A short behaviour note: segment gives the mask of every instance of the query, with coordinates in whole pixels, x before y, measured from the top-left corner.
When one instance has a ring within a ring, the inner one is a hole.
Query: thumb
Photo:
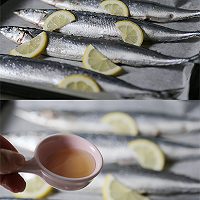
[[[0,174],[7,173],[9,173],[16,170],[22,166],[24,164],[25,160],[24,156],[14,151],[9,150],[5,149],[0,149]]]

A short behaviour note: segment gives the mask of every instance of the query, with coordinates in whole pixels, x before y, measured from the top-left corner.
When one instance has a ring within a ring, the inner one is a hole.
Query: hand
[[[0,136],[0,185],[1,185],[5,188],[15,193],[24,191],[26,184],[23,178],[17,173],[12,173],[11,172],[16,170],[22,166],[24,164],[25,160],[24,156],[18,153],[18,152],[12,144],[1,135]],[[2,175],[6,173],[11,173],[11,174]]]

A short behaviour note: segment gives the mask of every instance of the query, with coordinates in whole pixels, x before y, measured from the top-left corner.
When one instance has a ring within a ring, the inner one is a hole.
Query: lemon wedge
[[[85,51],[83,57],[83,64],[84,68],[97,72],[102,74],[109,75],[115,75],[119,74],[122,70],[122,68],[115,64],[106,57],[90,44]]]
[[[64,26],[65,25],[70,23],[76,20],[75,16],[71,13],[69,11],[63,10],[59,10],[61,11],[57,11],[51,14],[45,21],[43,26],[43,30],[48,31],[52,31],[56,29],[58,29]]]
[[[114,132],[114,133],[124,135],[136,135],[138,134],[138,130],[137,125],[134,119],[134,118],[127,114],[122,112],[112,112],[105,115],[101,118],[101,121],[106,124],[110,125]]]
[[[10,54],[16,56],[21,56],[25,57],[34,58],[40,55],[46,48],[48,40],[47,34],[44,32],[42,32],[31,40],[22,44],[14,49],[10,51]]]
[[[129,15],[129,10],[127,6],[121,1],[117,0],[108,0],[104,1],[100,4],[108,13],[112,15],[123,16],[128,17]]]
[[[123,184],[116,179],[113,175],[109,174],[108,174],[105,179],[104,184],[102,190],[102,194],[104,199],[107,200],[150,200],[150,199],[140,194],[128,187]]]
[[[120,36],[121,35],[124,42],[134,45],[139,46],[141,46],[142,43],[144,38],[142,29],[136,24],[130,21],[123,20],[125,21],[119,21],[115,23],[116,26],[120,32]]]
[[[88,92],[100,92],[100,88],[96,82],[91,78],[83,75],[71,75],[62,81],[58,86],[60,88],[64,88],[81,91]]]
[[[132,141],[128,144],[131,149],[135,152],[136,156],[136,158],[141,166],[144,168],[151,169],[156,171],[160,171],[163,170],[165,163],[165,158],[164,154],[157,144],[149,140],[145,139],[137,139]]]
[[[45,197],[53,188],[41,179],[40,177],[33,174],[21,173],[22,177],[25,179],[26,183],[26,187],[24,191],[19,193],[14,193],[14,196],[18,198],[26,198],[37,199]]]

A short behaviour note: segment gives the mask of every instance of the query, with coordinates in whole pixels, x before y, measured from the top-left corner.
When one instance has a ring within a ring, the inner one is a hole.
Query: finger
[[[7,149],[18,152],[14,146],[6,139],[1,135],[0,136],[0,148]]]
[[[25,187],[26,187],[26,183],[22,177],[18,174],[17,173],[13,173],[13,174],[4,175],[0,175],[0,185],[14,193],[16,193],[24,191]]]
[[[14,151],[9,150],[5,149],[0,149],[0,161],[1,159],[0,168],[0,174],[7,173],[9,173],[18,169],[24,164],[25,160],[24,156]]]

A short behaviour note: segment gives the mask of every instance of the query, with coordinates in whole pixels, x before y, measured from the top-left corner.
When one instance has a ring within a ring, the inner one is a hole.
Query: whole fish
[[[96,133],[95,132],[101,133],[114,134],[112,128],[108,125],[101,122],[101,117],[108,113],[104,112],[93,112],[92,110],[89,112],[74,112],[54,110],[29,110],[15,109],[14,114],[23,119],[39,125],[41,125],[54,130],[59,131],[70,131],[79,133],[84,132]],[[170,135],[178,134],[195,131],[200,131],[200,118],[192,118],[181,116],[183,117],[161,113],[153,113],[137,112],[131,111],[126,113],[133,117],[136,122],[138,130],[140,135],[145,135],[172,134]],[[125,132],[121,134],[126,134]]]
[[[108,76],[88,70],[83,68],[57,62],[40,60],[34,59],[15,56],[7,55],[0,54],[0,78],[27,82],[45,84],[45,85],[54,86],[54,87],[61,83],[65,78],[72,75],[79,74],[87,76],[95,80],[100,87],[104,92],[109,92],[117,94],[121,97],[126,98],[168,98],[175,95],[176,97],[175,91],[158,91],[146,90],[132,85],[114,77]]]
[[[130,17],[145,20],[160,22],[168,22],[181,20],[196,17],[200,17],[200,10],[191,10],[176,8],[164,5],[159,4],[159,3],[143,1],[131,0],[122,0],[123,3],[128,7],[130,15]],[[41,0],[44,2],[62,9],[67,9],[81,11],[87,11],[99,13],[108,13],[100,4],[104,1],[102,0],[83,0],[79,2],[75,0]]]
[[[189,159],[200,158],[200,146],[190,145],[182,143],[174,142],[169,139],[151,137],[133,136],[127,136],[96,134],[80,133],[75,135],[77,135],[89,141],[95,145],[100,151],[103,157],[104,165],[109,164],[130,165],[134,165],[138,164],[136,158],[134,150],[129,146],[129,142],[139,139],[146,139],[151,141],[157,144],[163,152],[165,156],[168,161],[173,161],[184,160]],[[32,152],[35,150],[36,146],[41,140],[50,135],[55,134],[55,132],[39,132],[29,131],[31,132],[25,131],[27,132],[16,132],[3,135],[15,146],[19,148],[25,149]]]
[[[123,184],[140,193],[151,194],[155,194],[166,195],[180,193],[200,193],[200,181],[195,179],[190,178],[185,176],[172,173],[165,171],[156,171],[145,169],[140,168],[136,166],[123,166],[119,167],[111,165],[112,166],[104,166],[102,170],[98,176],[92,181],[90,185],[82,190],[94,193],[101,193],[103,184],[105,180],[106,175],[110,173],[119,181]]]
[[[101,38],[113,40],[119,40],[123,41],[123,40],[118,29],[115,25],[116,22],[126,20],[131,21],[135,23],[143,30],[144,34],[145,40],[148,40],[160,42],[168,42],[181,40],[190,38],[195,37],[200,37],[200,31],[188,32],[175,30],[161,26],[151,23],[130,18],[124,17],[114,16],[96,13],[68,10],[76,17],[76,21],[68,24],[57,30],[58,31],[64,34],[71,35],[88,37],[95,38]],[[48,16],[57,11],[52,9],[44,10],[46,9],[21,9],[23,10],[18,10],[13,13],[17,14],[20,17],[24,19],[41,27],[43,27],[44,22]]]
[[[48,36],[48,43],[46,49],[46,54],[50,56],[78,61],[82,61],[84,53],[87,47],[91,44],[100,52],[113,62],[133,66],[147,66],[145,65],[154,66],[169,66],[183,63],[195,60],[200,56],[200,54],[194,56],[189,58],[175,58],[170,56],[166,56],[154,51],[132,45],[122,42],[112,41],[100,39],[82,37],[65,35],[59,33],[53,32],[46,32]],[[6,37],[11,40],[19,44],[29,41],[43,31],[32,28],[23,28],[11,26],[0,27],[0,32]]]

